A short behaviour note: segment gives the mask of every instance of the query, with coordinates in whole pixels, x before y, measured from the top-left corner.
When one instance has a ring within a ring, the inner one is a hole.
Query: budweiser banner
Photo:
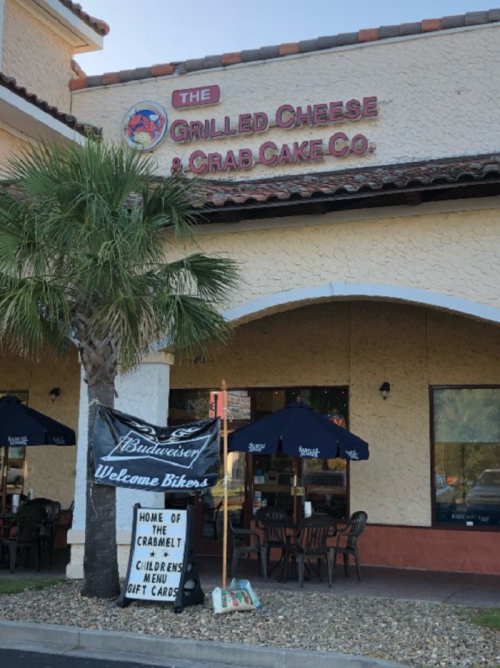
[[[220,423],[219,418],[198,421],[172,428],[156,426],[107,407],[98,406],[92,445],[94,460],[94,481],[106,485],[161,492],[166,491],[201,491],[217,484],[219,468],[219,453]]]

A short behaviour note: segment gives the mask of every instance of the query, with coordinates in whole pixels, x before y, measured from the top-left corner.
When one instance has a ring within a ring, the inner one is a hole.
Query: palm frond
[[[177,237],[192,236],[196,223],[192,210],[193,193],[197,184],[181,175],[160,179],[155,173],[155,163],[151,157],[127,148],[89,140],[85,147],[43,145],[28,149],[10,161],[9,183],[0,190],[0,344],[7,342],[22,354],[31,355],[47,344],[55,351],[63,350],[77,314],[84,317],[86,330],[78,335],[89,337],[88,345],[111,338],[118,343],[118,355],[122,364],[133,366],[155,339],[169,335],[179,350],[223,342],[230,329],[217,311],[237,283],[237,268],[233,261],[196,253],[168,264],[168,252]],[[174,231],[167,245],[164,230]]]

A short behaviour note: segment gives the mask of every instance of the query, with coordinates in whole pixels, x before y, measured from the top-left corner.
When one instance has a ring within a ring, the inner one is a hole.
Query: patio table
[[[287,545],[285,552],[283,569],[282,574],[282,580],[285,584],[287,579],[294,580],[299,580],[296,566],[297,558],[295,547],[299,538],[302,521],[297,522],[291,521],[282,523],[283,527],[285,528]],[[333,538],[337,535],[338,529],[336,522],[335,523],[333,533],[328,535]],[[288,576],[288,562],[291,558],[291,571]],[[309,564],[305,563],[305,567],[309,570]],[[313,514],[314,515],[321,515],[321,513]]]
[[[15,513],[9,512],[0,513],[0,538],[3,538],[6,531],[10,527],[11,521],[15,518]]]

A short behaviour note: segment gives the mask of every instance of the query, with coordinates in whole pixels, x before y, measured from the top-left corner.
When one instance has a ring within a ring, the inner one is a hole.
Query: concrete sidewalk
[[[32,624],[20,622],[0,621],[0,647],[22,649],[53,654],[63,654],[68,657],[80,656],[142,662],[146,665],[165,666],[177,668],[194,668],[197,664],[206,668],[225,668],[232,665],[241,668],[302,668],[313,665],[317,668],[403,668],[402,664],[373,658],[322,652],[311,652],[215,642],[198,641],[152,636],[134,633],[105,632],[55,625]]]

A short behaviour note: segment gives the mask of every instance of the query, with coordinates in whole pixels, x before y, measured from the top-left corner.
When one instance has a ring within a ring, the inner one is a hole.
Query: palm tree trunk
[[[105,598],[112,598],[117,596],[119,592],[119,586],[116,535],[116,487],[94,484],[93,480],[94,470],[94,463],[91,445],[97,411],[97,406],[95,400],[106,406],[113,407],[115,391],[114,381],[102,381],[94,383],[89,382],[88,390],[89,406],[88,435],[86,510],[84,572],[84,586],[82,590],[82,595],[90,597]]]

